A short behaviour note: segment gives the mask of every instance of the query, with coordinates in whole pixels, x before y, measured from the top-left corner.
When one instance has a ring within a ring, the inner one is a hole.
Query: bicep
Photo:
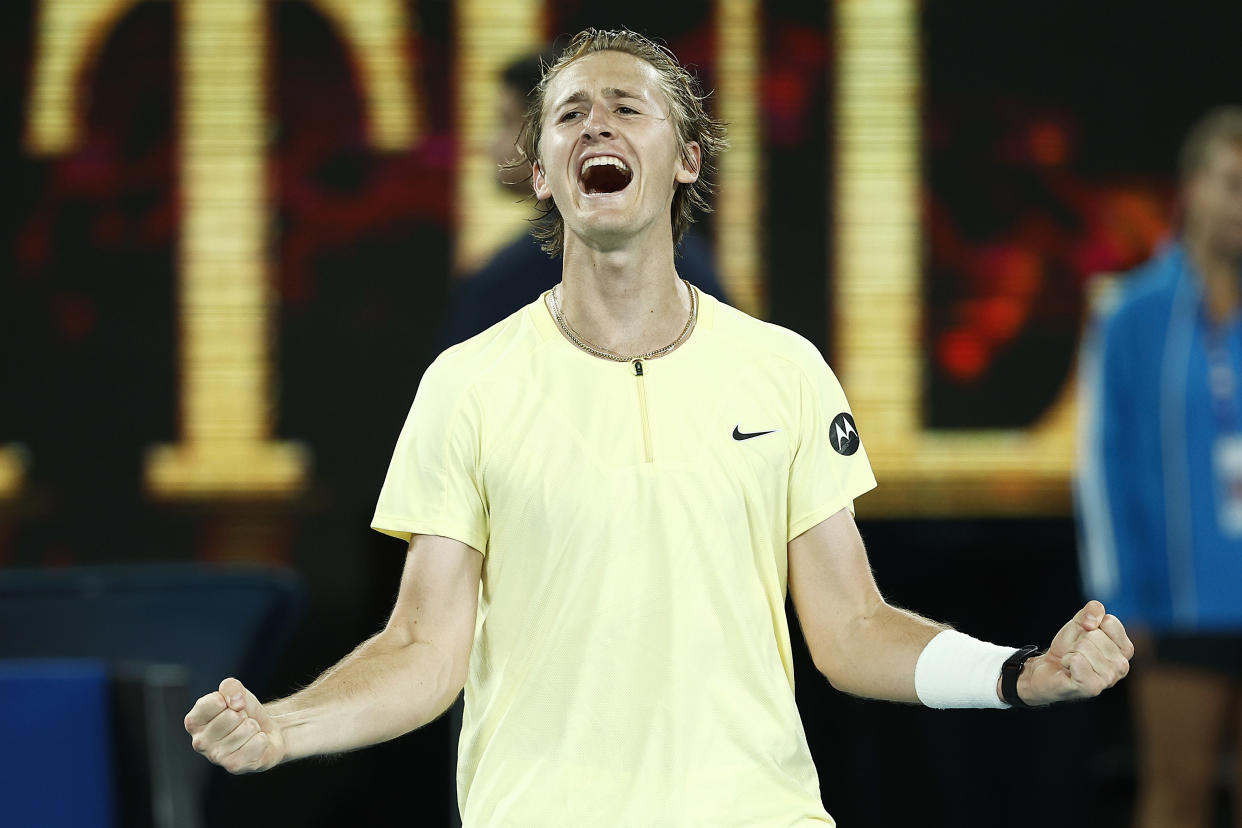
[[[789,589],[804,636],[815,663],[822,671],[840,636],[846,635],[854,624],[875,614],[885,603],[875,583],[862,539],[849,509],[844,508],[792,539],[788,544]]]
[[[449,655],[463,670],[472,647],[483,556],[477,549],[453,538],[426,534],[413,534],[410,540],[398,594],[387,629],[406,643],[417,641],[427,642]]]

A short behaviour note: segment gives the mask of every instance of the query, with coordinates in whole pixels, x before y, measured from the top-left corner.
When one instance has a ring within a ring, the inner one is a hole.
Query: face
[[[1234,142],[1219,140],[1209,145],[1203,167],[1188,181],[1186,196],[1186,214],[1188,230],[1200,235],[1221,254],[1234,258],[1242,258],[1242,145]]]
[[[525,164],[520,167],[511,169],[503,169],[500,165],[509,163],[519,156],[516,143],[523,122],[525,99],[518,93],[507,86],[502,86],[497,102],[497,113],[496,130],[490,145],[491,156],[497,170],[497,181],[502,187],[513,188],[524,186],[530,177],[530,167]]]
[[[667,236],[671,244],[670,206],[676,185],[697,181],[700,155],[697,143],[687,143],[688,163],[680,152],[674,123],[655,68],[645,61],[623,52],[601,51],[580,58],[559,71],[546,88],[539,159],[533,166],[533,185],[538,199],[553,198],[564,222],[566,245],[572,245],[574,236],[597,249],[615,249],[640,236]]]

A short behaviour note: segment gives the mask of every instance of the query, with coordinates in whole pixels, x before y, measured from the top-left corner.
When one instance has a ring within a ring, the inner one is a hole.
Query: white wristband
[[[1003,663],[1017,648],[1005,647],[979,640],[955,630],[945,629],[931,639],[920,654],[915,667],[915,690],[923,705],[934,708],[1006,708],[1010,706],[999,698],[996,687]]]

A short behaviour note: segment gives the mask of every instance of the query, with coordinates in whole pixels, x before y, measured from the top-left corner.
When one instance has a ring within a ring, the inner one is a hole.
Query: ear
[[[532,186],[537,200],[542,201],[551,197],[552,193],[547,183],[546,176],[542,168],[541,162],[537,161],[532,163]]]
[[[687,143],[683,154],[679,157],[676,168],[675,179],[678,183],[689,184],[698,180],[701,168],[701,149],[697,142],[692,141]]]

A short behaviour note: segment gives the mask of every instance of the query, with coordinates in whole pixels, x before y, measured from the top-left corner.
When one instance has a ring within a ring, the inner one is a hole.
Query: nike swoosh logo
[[[738,426],[735,426],[732,435],[735,440],[744,440],[770,433],[773,433],[780,430],[778,429],[749,433],[741,432]]]

